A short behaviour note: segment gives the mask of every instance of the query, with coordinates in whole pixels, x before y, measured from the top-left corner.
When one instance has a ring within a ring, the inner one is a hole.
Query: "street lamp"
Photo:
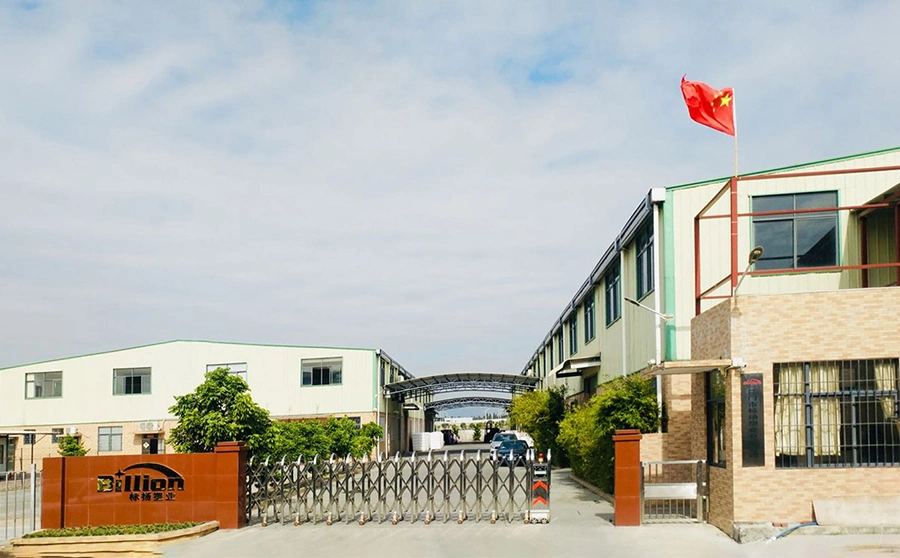
[[[760,259],[764,252],[763,247],[759,246],[755,246],[749,254],[748,263],[747,267],[746,267],[733,291],[732,296],[736,297],[738,289],[752,266]]]

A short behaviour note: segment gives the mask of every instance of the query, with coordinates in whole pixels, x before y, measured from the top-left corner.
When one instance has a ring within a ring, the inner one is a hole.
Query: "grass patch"
[[[47,529],[25,534],[23,538],[71,537],[146,534],[160,533],[183,529],[201,525],[203,522],[185,522],[183,523],[162,523],[142,525],[121,525],[77,527],[58,529]]]

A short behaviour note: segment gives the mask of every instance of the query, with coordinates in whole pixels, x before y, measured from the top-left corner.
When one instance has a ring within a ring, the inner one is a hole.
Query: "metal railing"
[[[415,521],[421,520],[425,523],[474,520],[535,522],[531,514],[535,457],[532,449],[524,457],[496,459],[481,451],[475,452],[413,454],[408,457],[380,455],[377,459],[336,458],[304,460],[302,456],[295,461],[266,459],[249,461],[247,522],[267,525],[273,522],[296,525],[344,522],[351,523]]]
[[[702,522],[706,520],[708,496],[708,468],[705,460],[682,460],[672,461],[642,462],[641,496],[642,523]]]
[[[40,528],[41,488],[41,471],[36,470],[35,464],[31,464],[30,471],[20,471],[0,472],[0,540],[8,540],[36,530]]]

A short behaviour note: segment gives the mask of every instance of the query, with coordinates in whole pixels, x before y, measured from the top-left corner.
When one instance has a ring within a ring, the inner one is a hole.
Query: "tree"
[[[515,396],[512,401],[509,412],[509,422],[513,424],[533,437],[536,449],[541,453],[551,449],[553,462],[566,467],[568,462],[564,449],[558,442],[559,426],[565,415],[565,389],[561,386],[547,390],[530,392]]]
[[[88,451],[79,438],[71,435],[67,435],[59,439],[58,446],[58,454],[64,457],[81,456],[87,455]]]
[[[481,425],[477,423],[473,423],[473,440],[477,442],[481,440],[482,431],[481,429]]]
[[[178,425],[170,432],[169,442],[178,453],[213,451],[218,442],[244,440],[251,453],[256,453],[268,446],[268,431],[271,424],[268,411],[256,404],[251,397],[248,384],[239,376],[230,374],[227,368],[219,368],[206,373],[204,381],[191,393],[175,397],[176,403],[168,410],[178,418]]]

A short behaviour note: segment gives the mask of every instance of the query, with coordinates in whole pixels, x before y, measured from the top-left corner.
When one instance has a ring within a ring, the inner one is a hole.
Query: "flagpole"
[[[736,97],[734,93],[734,89],[732,89],[732,113],[734,129],[734,174],[735,180],[737,180],[738,174],[738,147],[737,126],[736,103]]]

